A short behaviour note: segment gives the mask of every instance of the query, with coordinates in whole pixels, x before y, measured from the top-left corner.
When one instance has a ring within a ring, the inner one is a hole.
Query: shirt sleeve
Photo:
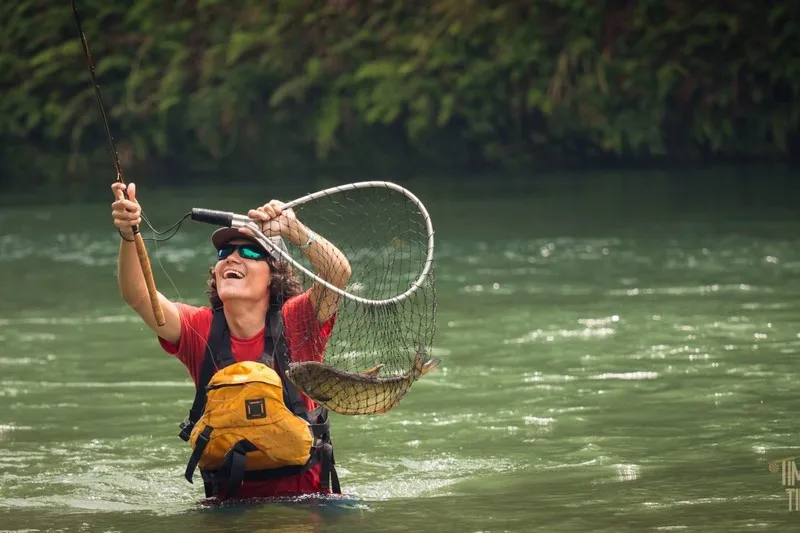
[[[331,316],[323,325],[317,319],[315,310],[310,298],[310,290],[301,294],[286,301],[282,309],[282,313],[289,350],[293,361],[323,361],[325,349],[332,332],[336,315]]]
[[[201,365],[204,357],[211,323],[211,309],[207,307],[195,307],[187,304],[175,303],[178,309],[181,325],[180,338],[177,345],[158,336],[159,343],[164,351],[174,356],[185,365],[196,384],[198,379]]]

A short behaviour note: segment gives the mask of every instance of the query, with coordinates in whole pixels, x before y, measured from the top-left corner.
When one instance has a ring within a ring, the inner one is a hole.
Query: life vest
[[[267,314],[264,344],[265,350],[259,361],[236,362],[232,355],[229,329],[222,310],[214,311],[206,350],[197,385],[195,398],[187,419],[180,426],[180,438],[192,446],[193,450],[185,471],[185,478],[192,484],[194,470],[199,467],[204,483],[206,498],[223,494],[227,498],[235,496],[244,481],[259,481],[300,474],[321,462],[320,483],[323,490],[331,489],[335,493],[341,493],[329,432],[328,410],[321,406],[309,412],[294,384],[284,376],[290,360],[285,340],[282,316],[279,307],[271,307]]]

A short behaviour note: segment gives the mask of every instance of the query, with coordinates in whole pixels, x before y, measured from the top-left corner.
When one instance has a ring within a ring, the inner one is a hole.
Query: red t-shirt
[[[287,345],[292,361],[322,361],[326,344],[330,336],[335,319],[331,317],[325,324],[319,325],[308,291],[286,301],[282,308],[282,314]],[[181,324],[180,340],[177,346],[159,337],[159,342],[165,351],[176,356],[187,368],[196,386],[206,349],[206,342],[210,333],[213,314],[211,307],[198,307],[177,303]],[[243,482],[236,498],[254,498],[306,494],[322,492],[320,488],[320,464],[299,475],[256,482]],[[233,357],[237,362],[258,360],[264,352],[264,329],[249,339],[239,339],[231,334],[231,348]],[[300,392],[309,410],[316,408],[316,404]]]

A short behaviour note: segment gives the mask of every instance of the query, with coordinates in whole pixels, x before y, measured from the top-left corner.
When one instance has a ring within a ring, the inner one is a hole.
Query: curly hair
[[[299,280],[295,275],[293,270],[291,264],[285,261],[276,261],[270,258],[266,260],[270,268],[271,279],[269,289],[270,298],[269,305],[279,307],[290,298],[298,295],[303,292],[303,287]],[[222,309],[223,303],[217,292],[216,280],[214,272],[216,266],[212,264],[209,268],[209,277],[207,285],[207,293],[212,309]]]

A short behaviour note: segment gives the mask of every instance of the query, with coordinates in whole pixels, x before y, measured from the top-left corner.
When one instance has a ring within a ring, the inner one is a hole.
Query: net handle
[[[244,215],[233,215],[230,227],[239,228],[246,227],[252,231],[259,242],[267,249],[278,254],[300,271],[328,289],[350,300],[367,305],[376,306],[385,306],[399,303],[407,299],[422,285],[429,274],[433,262],[434,246],[434,231],[430,215],[421,201],[408,190],[392,182],[380,181],[367,181],[347,184],[333,187],[303,196],[285,204],[283,210],[302,205],[319,198],[351,190],[367,188],[387,188],[403,194],[419,209],[425,222],[427,237],[427,253],[421,274],[405,292],[391,298],[380,300],[367,299],[347,292],[331,284],[313,273],[285,252],[263,233],[258,225]]]

